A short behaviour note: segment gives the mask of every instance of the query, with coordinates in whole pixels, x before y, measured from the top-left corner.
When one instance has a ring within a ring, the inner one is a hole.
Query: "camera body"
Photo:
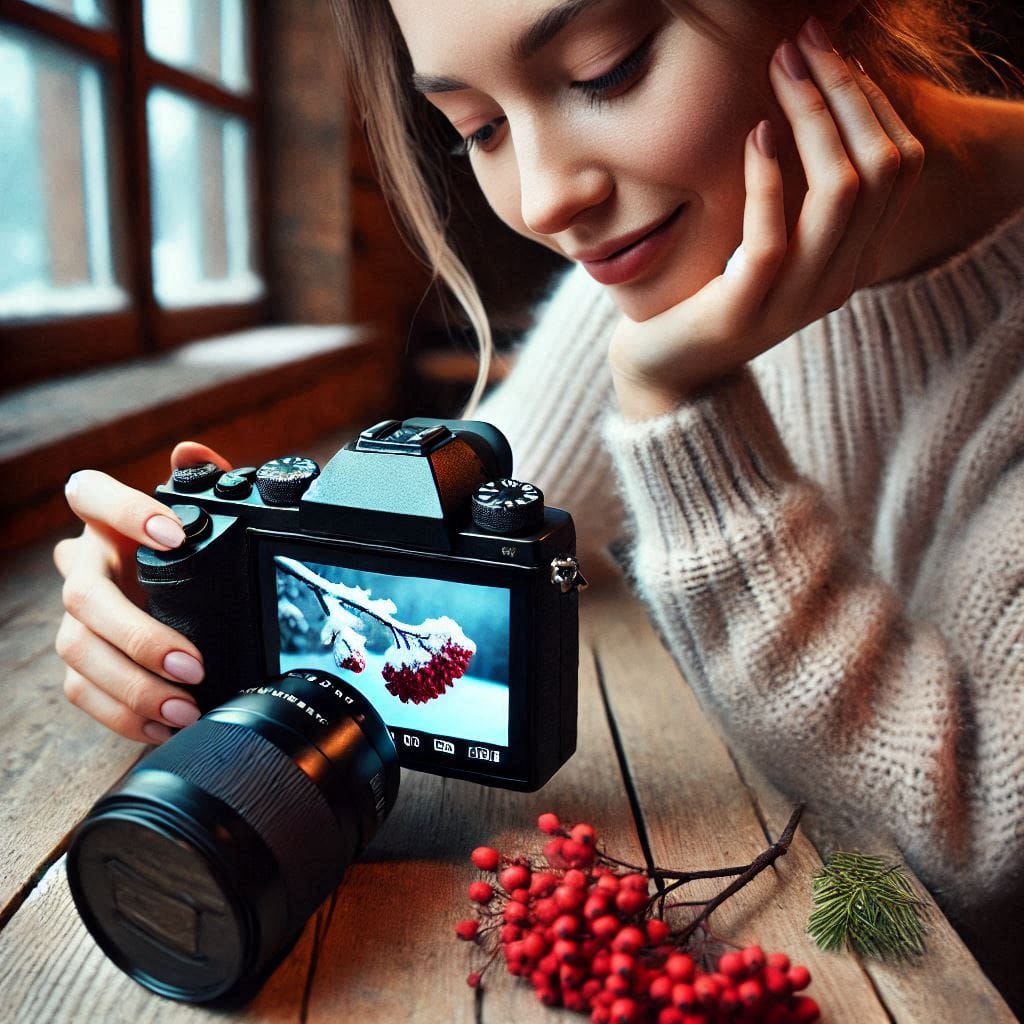
[[[361,432],[321,470],[312,460],[292,456],[226,473],[211,464],[179,470],[155,494],[174,509],[186,528],[186,543],[169,553],[140,547],[137,568],[154,616],[190,638],[203,654],[207,677],[194,691],[201,710],[208,711],[262,680],[302,667],[336,673],[361,692],[385,721],[404,767],[511,789],[534,790],[543,785],[576,749],[579,587],[585,583],[575,562],[575,530],[568,512],[546,507],[536,486],[511,480],[512,453],[498,429],[477,421],[412,419],[385,421]],[[294,704],[295,694],[269,689]],[[298,710],[312,717],[318,713],[311,704]]]

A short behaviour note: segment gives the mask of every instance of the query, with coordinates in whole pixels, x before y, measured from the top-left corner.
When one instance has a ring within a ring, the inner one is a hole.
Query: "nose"
[[[533,234],[552,236],[566,229],[581,213],[598,205],[610,195],[613,187],[613,177],[595,156],[582,151],[571,138],[532,131],[527,139],[516,139],[516,153],[519,166],[522,220]]]

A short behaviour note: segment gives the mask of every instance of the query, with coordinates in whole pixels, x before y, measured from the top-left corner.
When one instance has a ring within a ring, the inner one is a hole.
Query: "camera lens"
[[[151,753],[94,806],[71,840],[67,865],[70,888],[82,920],[106,954],[125,972],[160,995],[190,1002],[247,999],[298,938],[308,918],[337,885],[347,865],[366,846],[393,805],[399,786],[398,756],[386,726],[370,703],[344,680],[320,670],[296,670],[241,692]]]

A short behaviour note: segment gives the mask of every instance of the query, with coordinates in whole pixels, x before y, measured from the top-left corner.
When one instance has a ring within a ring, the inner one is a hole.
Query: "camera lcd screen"
[[[401,729],[502,747],[509,745],[510,597],[509,589],[426,577],[382,573],[275,554],[274,558],[279,672],[304,667],[340,672],[371,701],[391,730]]]

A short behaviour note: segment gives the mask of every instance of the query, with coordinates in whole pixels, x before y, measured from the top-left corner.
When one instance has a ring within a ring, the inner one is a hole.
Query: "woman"
[[[1020,889],[1024,824],[1024,565],[1024,105],[956,93],[956,9],[938,0],[826,0],[765,5],[742,0],[702,0],[672,9],[656,0],[437,0],[335,0],[343,41],[384,179],[413,235],[486,339],[485,321],[467,276],[443,240],[401,105],[409,83],[450,120],[487,199],[505,223],[579,264],[563,279],[507,382],[476,412],[509,433],[522,475],[542,483],[550,501],[577,510],[581,536],[598,548],[621,531],[619,501],[628,515],[628,570],[690,683],[730,734],[775,780],[839,826],[890,829],[911,863],[952,913],[965,917]],[[83,710],[127,736],[158,742],[196,716],[185,685],[202,678],[200,652],[124,599],[134,543],[174,546],[181,530],[158,503],[94,472],[73,477],[68,499],[86,524],[83,537],[57,546],[68,611],[56,645],[69,665],[65,691]],[[190,444],[174,451],[175,464],[219,456]]]

